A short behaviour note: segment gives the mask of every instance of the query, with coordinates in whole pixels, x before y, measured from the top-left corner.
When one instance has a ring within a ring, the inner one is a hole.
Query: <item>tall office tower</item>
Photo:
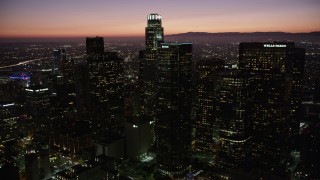
[[[92,38],[87,38],[87,50],[88,54],[87,61],[89,73],[89,89],[91,101],[91,112],[93,116],[95,130],[104,130],[108,127],[118,127],[122,125],[123,121],[123,108],[124,104],[123,99],[124,86],[123,75],[123,59],[119,58],[117,52],[100,52],[103,50],[102,45],[103,39],[97,37],[95,40]],[[99,42],[101,44],[96,44]]]
[[[136,116],[129,118],[127,118],[125,124],[124,123],[125,135],[125,141],[127,150],[126,153],[126,157],[138,161],[145,158],[148,153],[150,147],[152,142],[152,136],[150,136],[151,129],[153,122],[148,116],[147,116],[141,115],[143,116]]]
[[[145,29],[145,50],[140,52],[140,76],[142,83],[142,93],[143,98],[142,107],[142,111],[146,114],[153,116],[155,115],[156,104],[157,98],[156,99],[157,89],[157,72],[158,50],[159,46],[164,40],[163,30],[162,23],[162,17],[157,14],[151,14],[147,16],[148,23]]]
[[[314,84],[313,100],[313,102],[318,103],[320,103],[320,77],[317,77]]]
[[[196,108],[195,131],[196,129],[195,138],[195,151],[201,153],[211,154],[213,151],[212,142],[213,144],[213,134],[215,117],[214,114],[214,105],[213,103],[215,95],[214,96],[215,79],[217,71],[224,68],[224,61],[219,59],[204,59],[196,61],[196,75],[195,79],[196,85]]]
[[[89,85],[89,76],[88,67],[87,65],[83,63],[84,64],[79,64],[76,66],[75,73],[75,85],[76,103],[78,118],[76,119],[83,120],[88,120],[89,118],[88,119],[90,104]]]
[[[52,73],[55,75],[61,75],[62,71],[62,62],[66,60],[66,53],[65,49],[55,49],[53,52],[53,66]]]
[[[248,165],[246,162],[250,157],[251,131],[251,123],[252,119],[251,110],[251,106],[253,101],[254,93],[253,76],[239,70],[228,70],[225,71],[218,72],[215,90],[215,111],[217,136],[220,146],[219,150],[217,153],[216,162],[215,164],[218,171],[218,176],[225,177],[231,177],[234,170]]]
[[[62,72],[63,80],[64,84],[73,84],[74,82],[74,77],[75,63],[73,59],[69,57],[70,58],[66,58],[63,62],[62,60]]]
[[[50,97],[51,93],[50,93],[49,89],[39,85],[40,86],[31,86],[25,89],[26,106],[27,114],[31,119],[32,123],[28,123],[28,125],[31,131],[46,130],[49,128],[50,119],[51,111]]]
[[[157,141],[156,139],[157,161],[158,162],[162,173],[170,175],[177,175],[185,173],[190,165],[191,137],[191,90],[192,82],[191,84],[192,68],[192,43],[161,43],[159,49],[158,74],[158,99],[156,129]]]
[[[299,148],[296,146],[300,146],[300,142],[298,141],[299,137],[300,127],[300,120],[302,112],[302,107],[303,85],[304,69],[305,63],[305,57],[306,49],[302,48],[295,48],[294,52],[295,54],[294,60],[292,66],[292,90],[291,107],[290,114],[292,119],[291,130],[291,137],[292,135],[291,141],[293,145],[293,148]]]
[[[1,166],[0,167],[0,175],[1,179],[10,180],[17,180],[21,179],[19,177],[19,169],[16,165],[15,166],[13,162],[2,162]]]
[[[97,36],[95,37],[87,37],[86,40],[86,53],[87,55],[96,54],[103,54],[104,52],[104,42],[103,37],[99,37]]]
[[[239,51],[239,65],[240,69],[249,71],[255,78],[255,82],[257,90],[254,106],[253,119],[253,133],[254,133],[252,153],[253,157],[257,164],[270,170],[280,170],[283,166],[288,153],[289,141],[293,132],[298,132],[297,126],[299,122],[296,111],[298,110],[301,94],[301,83],[302,67],[304,59],[304,51],[300,49],[296,49],[294,43],[286,42],[276,42],[272,43],[241,43]]]
[[[6,101],[0,101],[0,139],[2,142],[12,139],[18,138],[18,133],[21,129],[20,130],[18,122],[19,116],[18,107],[15,103]]]

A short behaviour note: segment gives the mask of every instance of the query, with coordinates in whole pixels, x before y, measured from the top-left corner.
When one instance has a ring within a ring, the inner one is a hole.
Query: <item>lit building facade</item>
[[[142,88],[141,95],[142,93],[142,112],[149,115],[154,116],[156,113],[156,109],[157,99],[156,95],[158,90],[157,89],[157,69],[158,55],[158,51],[160,44],[164,41],[164,37],[162,23],[162,17],[158,14],[151,14],[147,16],[148,22],[147,26],[145,29],[145,50],[140,52],[140,65],[139,71]]]
[[[48,130],[51,122],[50,115],[51,117],[52,106],[50,102],[51,94],[51,93],[48,88],[38,85],[40,86],[32,86],[25,88],[25,105],[27,113],[28,119],[31,120],[27,125],[27,130],[30,132]]]
[[[172,175],[176,175],[185,173],[190,165],[191,137],[191,90],[192,84],[191,80],[192,72],[192,43],[161,43],[159,49],[158,74],[158,99],[156,129],[156,134],[157,138],[156,142],[157,156],[157,163],[158,161],[160,171],[165,174]]]
[[[215,97],[214,90],[217,71],[222,69],[224,66],[224,61],[217,59],[205,59],[196,61],[196,75],[195,79],[196,83],[196,93],[195,91],[196,99],[196,106],[195,130],[196,130],[195,135],[195,151],[197,152],[210,154],[214,151],[212,146],[213,140],[213,135],[215,118],[214,113],[214,99]]]
[[[235,169],[242,167],[250,160],[251,130],[252,115],[251,108],[255,92],[254,87],[254,78],[250,75],[244,72],[237,70],[228,70],[226,71],[222,71],[217,74],[217,78],[215,90],[215,103],[216,131],[217,129],[216,135],[219,142],[219,150],[216,157],[215,164],[216,167],[220,176],[230,177]]]
[[[19,131],[19,126],[18,122],[19,116],[17,105],[15,103],[8,101],[0,101],[0,139],[2,142],[10,139],[17,138],[18,136],[17,132]]]
[[[62,62],[65,61],[66,61],[66,53],[65,49],[55,49],[53,52],[53,64],[52,73],[55,75],[61,75],[62,71]]]
[[[108,127],[120,127],[123,123],[124,100],[123,95],[124,91],[123,68],[123,59],[119,58],[117,52],[105,52],[101,53],[99,50],[96,54],[95,51],[92,53],[87,55],[87,60],[89,75],[89,88],[91,107],[91,111],[93,118],[93,123],[97,130],[105,129]],[[97,46],[98,47],[103,46],[101,45],[94,44],[94,47],[87,47],[88,53]],[[90,42],[87,46],[91,46]],[[101,43],[100,40],[96,41]],[[103,48],[97,48],[101,50]]]
[[[254,132],[252,154],[255,164],[272,171],[277,170],[284,166],[286,157],[288,154],[290,140],[294,137],[293,134],[298,132],[299,125],[299,121],[296,113],[300,105],[302,72],[304,60],[304,50],[295,48],[295,44],[288,42],[276,42],[272,43],[240,43],[239,56],[239,68],[250,72],[255,78],[256,90],[255,100],[253,104],[253,134]]]
[[[152,141],[151,128],[154,122],[149,119],[148,120],[148,116],[137,116],[139,117],[128,118],[127,122],[124,125],[125,133],[126,145],[127,149],[126,153],[126,157],[137,161],[141,160],[146,157],[147,157]]]

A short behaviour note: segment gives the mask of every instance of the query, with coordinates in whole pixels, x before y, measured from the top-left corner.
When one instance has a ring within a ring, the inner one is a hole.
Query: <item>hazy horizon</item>
[[[131,39],[135,38],[139,39],[141,38],[145,38],[145,36],[144,35],[134,36],[115,36],[105,35],[101,36],[95,35],[97,36],[36,36],[16,37],[1,37],[0,35],[0,39],[4,40],[7,39],[77,39],[89,37],[101,37],[114,39],[119,38],[123,39],[127,38]],[[239,33],[239,35],[243,34],[264,33],[282,33],[295,35],[296,34],[303,34],[316,33],[320,32],[320,29],[319,31],[299,32],[293,32],[273,31],[262,31],[242,32],[238,32],[234,31],[226,32],[211,32],[199,31],[181,32],[173,34],[167,34],[164,36],[168,36],[181,35],[191,33],[199,33],[218,34],[238,33]]]
[[[147,24],[147,15],[151,13],[158,13],[163,17],[162,21],[165,34],[174,34],[186,32],[271,32],[277,31],[294,33],[301,32],[310,32],[320,30],[319,13],[320,1],[314,0],[303,1],[299,0],[285,0],[281,1],[273,0],[266,1],[262,0],[246,0],[240,1],[234,0],[222,1],[202,0],[201,3],[192,0],[178,1],[150,1],[146,0],[132,1],[127,0],[111,1],[96,0],[88,1],[77,1],[77,2],[61,0],[52,1],[34,0],[27,1],[21,0],[5,0],[0,2],[0,38],[56,37],[84,37],[88,36],[121,37],[144,37],[144,29]]]

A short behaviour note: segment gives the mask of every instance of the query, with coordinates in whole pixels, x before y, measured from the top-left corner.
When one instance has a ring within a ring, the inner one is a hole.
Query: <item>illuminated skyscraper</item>
[[[62,69],[62,62],[66,60],[66,53],[65,49],[55,49],[53,53],[53,58],[54,56],[53,61],[53,71],[52,71],[54,75],[60,75],[61,77]]]
[[[140,52],[140,79],[142,82],[142,100],[143,98],[142,107],[142,111],[146,114],[151,115],[155,115],[156,104],[157,98],[156,99],[157,89],[157,72],[158,50],[159,46],[164,40],[163,30],[162,23],[162,17],[157,14],[151,14],[147,16],[148,22],[147,26],[145,29],[145,50]]]
[[[87,38],[87,61],[89,73],[89,91],[91,100],[91,112],[93,116],[93,123],[97,131],[104,129],[104,131],[108,127],[119,127],[123,122],[123,108],[124,104],[123,99],[123,89],[124,85],[123,76],[123,60],[119,58],[117,52],[100,52],[104,49],[100,47],[102,46],[103,39],[97,37],[96,39],[92,38]]]
[[[145,32],[146,39],[145,41],[146,49],[147,51],[152,50],[157,50],[160,44],[160,43],[164,41],[164,36],[162,24],[162,16],[161,16],[158,14],[151,14],[147,16],[148,22]]]
[[[255,100],[253,104],[253,142],[252,155],[257,165],[272,171],[278,170],[284,167],[285,161],[289,148],[289,142],[293,135],[298,132],[299,125],[299,121],[297,117],[301,99],[301,79],[304,60],[304,50],[295,48],[295,44],[288,42],[275,42],[273,43],[241,43],[239,51],[239,65],[240,69],[248,71],[254,76],[257,90]]]
[[[18,121],[19,116],[18,107],[15,103],[6,101],[0,101],[0,140],[5,141],[9,139],[17,138],[17,135],[18,137],[17,131],[20,131]]]
[[[212,147],[213,139],[213,134],[215,118],[214,113],[214,104],[213,104],[215,96],[214,91],[215,86],[216,74],[218,70],[224,68],[224,61],[217,59],[204,59],[196,61],[196,79],[195,77],[196,85],[196,111],[195,128],[196,132],[195,137],[195,151],[202,153],[212,153],[213,149]]]
[[[26,88],[25,90],[26,102],[26,106],[27,114],[31,119],[34,124],[29,123],[28,125],[31,125],[29,130],[35,131],[39,130],[43,130],[49,128],[51,107],[50,101],[50,97],[51,93],[50,94],[49,88],[46,88],[42,86],[38,85],[39,86],[31,86]]]
[[[157,141],[156,139],[157,159],[161,172],[165,174],[174,175],[185,173],[190,165],[191,137],[191,90],[192,82],[191,84],[192,68],[192,43],[162,43],[159,48],[158,75],[158,99],[156,129]]]
[[[219,142],[220,146],[215,162],[216,167],[220,176],[231,177],[234,170],[241,167],[248,166],[246,163],[250,158],[251,132],[251,124],[252,118],[251,107],[255,92],[254,86],[253,82],[254,78],[248,74],[239,70],[228,70],[219,72],[216,83],[215,92],[215,110],[217,138]]]

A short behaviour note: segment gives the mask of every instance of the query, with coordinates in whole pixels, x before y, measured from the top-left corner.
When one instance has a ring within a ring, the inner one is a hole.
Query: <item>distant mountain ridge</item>
[[[238,32],[221,32],[217,33],[203,32],[190,32],[175,34],[165,35],[168,37],[184,37],[188,36],[188,37],[192,36],[196,37],[203,36],[243,36],[241,35],[248,36],[320,36],[320,31],[315,31],[313,32],[301,33],[297,33],[279,32]]]

